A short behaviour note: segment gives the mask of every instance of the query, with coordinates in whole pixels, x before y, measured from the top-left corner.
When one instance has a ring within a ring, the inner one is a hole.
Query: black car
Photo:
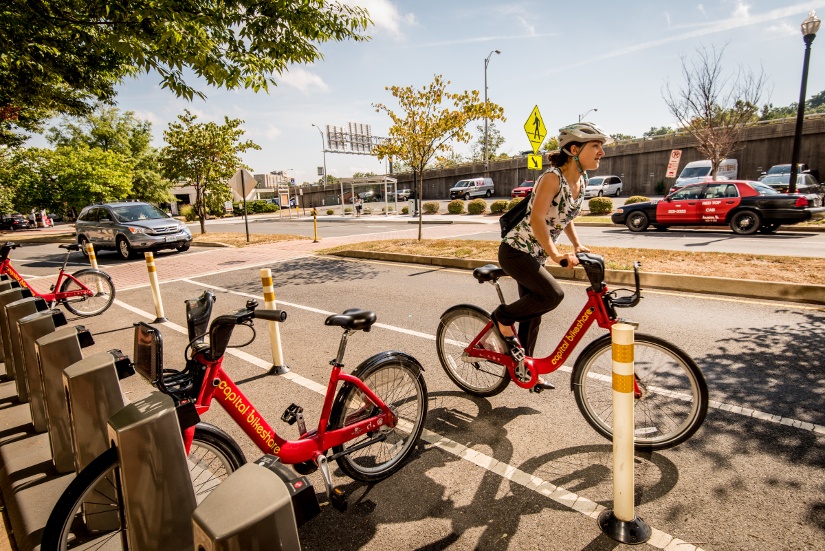
[[[18,214],[3,216],[0,222],[0,230],[11,230],[30,229],[31,225],[30,221],[22,215]]]
[[[763,183],[754,181],[730,181],[726,180],[692,184],[679,189],[662,200],[630,204],[620,207],[611,217],[613,223],[626,225],[631,231],[642,232],[652,225],[661,232],[671,226],[703,226],[728,225],[737,234],[749,235],[759,231],[763,233],[774,233],[782,224],[793,224],[813,219],[825,219],[825,208],[819,195],[809,195],[780,193]]]

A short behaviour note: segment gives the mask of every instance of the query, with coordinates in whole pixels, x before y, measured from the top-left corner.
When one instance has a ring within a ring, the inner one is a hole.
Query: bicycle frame
[[[286,440],[278,435],[222,368],[223,357],[211,362],[201,353],[197,353],[194,360],[207,368],[195,405],[199,414],[206,413],[214,398],[263,452],[276,455],[283,463],[292,464],[313,460],[331,449],[366,433],[375,431],[384,425],[393,428],[397,423],[397,417],[383,401],[360,379],[344,372],[337,365],[333,365],[317,429],[308,431],[297,440]],[[357,387],[373,404],[381,409],[382,413],[337,429],[328,430],[328,423],[338,382],[349,383]],[[195,427],[184,430],[184,443],[188,455],[192,443]]]
[[[57,279],[55,283],[52,287],[53,292],[45,293],[41,293],[36,290],[26,281],[24,277],[15,270],[11,263],[10,259],[6,258],[0,265],[0,274],[6,274],[19,283],[22,287],[31,291],[34,296],[42,298],[48,303],[52,304],[57,301],[80,296],[91,296],[95,294],[86,286],[70,274],[66,273],[62,267],[58,273]],[[59,291],[64,278],[74,281],[81,288],[72,291],[64,292]]]

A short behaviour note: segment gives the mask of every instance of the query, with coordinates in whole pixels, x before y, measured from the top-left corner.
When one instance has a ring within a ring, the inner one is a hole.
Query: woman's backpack
[[[517,205],[508,211],[500,217],[499,221],[501,228],[501,237],[504,238],[508,232],[514,228],[524,217],[528,209],[529,201],[532,192],[528,192],[522,201],[518,202]]]

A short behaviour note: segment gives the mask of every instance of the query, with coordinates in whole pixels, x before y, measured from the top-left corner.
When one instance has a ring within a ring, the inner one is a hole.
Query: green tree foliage
[[[322,57],[318,44],[333,40],[368,40],[363,33],[371,22],[365,9],[343,2],[320,0],[187,0],[124,0],[116,2],[61,0],[6,0],[0,10],[0,144],[17,144],[24,139],[19,131],[39,131],[44,120],[54,113],[80,115],[91,112],[96,101],[112,102],[115,95],[114,86],[125,78],[153,71],[160,75],[161,86],[186,99],[206,96],[185,81],[193,75],[211,86],[232,89],[268,90],[268,85],[275,85],[274,77],[293,63],[310,63]]]
[[[480,100],[478,91],[455,93],[447,91],[448,81],[444,81],[441,75],[436,75],[432,83],[419,90],[411,86],[397,86],[387,87],[399,104],[400,114],[396,113],[384,104],[373,104],[377,112],[385,112],[392,120],[387,140],[374,148],[373,152],[380,159],[387,157],[402,161],[419,174],[415,195],[421,198],[422,172],[433,157],[449,155],[453,150],[453,143],[468,143],[473,137],[466,128],[469,123],[486,117],[490,120],[504,120],[503,108],[493,103]],[[420,215],[418,240],[422,239],[422,219]],[[450,106],[442,107],[443,102],[451,102]]]
[[[667,127],[663,126],[658,128],[652,127],[647,131],[643,133],[643,137],[650,137],[675,133],[675,130],[671,127]]]
[[[242,120],[225,117],[223,126],[213,122],[205,123],[196,123],[196,116],[186,110],[183,115],[178,115],[178,122],[170,123],[168,128],[164,133],[164,138],[167,144],[161,151],[161,162],[162,172],[168,180],[185,182],[194,187],[196,192],[195,208],[200,221],[201,233],[205,233],[205,223],[207,212],[218,213],[222,212],[224,202],[232,197],[227,182],[238,168],[244,168],[239,155],[250,149],[261,149],[252,140],[240,141],[246,131],[240,128]]]
[[[610,136],[617,142],[634,140],[637,137],[630,135],[628,135],[620,133],[615,133],[617,134],[611,134]]]
[[[541,147],[540,150],[551,152],[549,151],[555,151],[559,149],[557,136],[550,136],[548,135]]]
[[[794,102],[784,107],[776,107],[772,104],[765,104],[762,108],[759,120],[770,120],[784,118],[795,118],[798,113],[798,102]],[[813,95],[810,99],[805,102],[805,114],[820,113],[825,113],[825,89],[817,94]]]
[[[487,146],[488,160],[496,159],[498,156],[498,151],[506,141],[494,122],[488,121],[488,141]],[[476,126],[477,140],[471,144],[471,154],[473,161],[484,161],[484,125],[480,124]]]

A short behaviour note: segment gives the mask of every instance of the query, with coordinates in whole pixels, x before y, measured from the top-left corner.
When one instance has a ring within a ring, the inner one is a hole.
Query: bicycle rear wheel
[[[441,365],[451,380],[464,391],[474,396],[487,397],[497,395],[505,389],[511,380],[506,366],[477,358],[470,358],[465,355],[465,349],[479,334],[490,321],[490,316],[480,308],[468,305],[452,307],[442,315],[436,336],[436,348]],[[500,352],[506,351],[507,347],[493,331],[489,331],[480,344],[485,347]]]
[[[428,395],[420,364],[411,356],[398,352],[385,352],[376,355],[362,363],[353,373],[390,407],[398,419],[395,427],[382,426],[377,430],[333,448],[333,454],[346,453],[336,459],[338,466],[351,478],[364,482],[374,482],[382,480],[397,471],[415,447],[422,431],[426,417]],[[380,414],[380,410],[354,385],[347,383],[342,386],[337,395],[330,417],[330,426],[335,429]],[[378,440],[360,449],[357,447],[383,435],[384,440]]]
[[[635,399],[635,448],[639,450],[659,450],[671,448],[687,440],[700,428],[706,415],[708,406],[708,388],[703,375],[692,359],[678,347],[659,338],[637,333],[635,337],[634,362],[636,380],[642,394]],[[612,347],[610,336],[605,336],[587,349],[576,361],[572,374],[573,389],[577,405],[588,423],[602,436],[612,440]]]
[[[125,517],[120,507],[119,462],[117,448],[110,448],[83,469],[61,495],[45,526],[40,551],[87,550],[125,550]],[[238,455],[237,446],[224,440],[215,432],[197,427],[188,458],[190,473],[198,504],[232,472],[246,462],[242,454]]]
[[[100,314],[109,308],[115,299],[115,290],[110,276],[98,270],[86,269],[72,274],[80,283],[91,291],[92,295],[77,296],[64,299],[60,302],[72,313],[82,317],[87,317]],[[65,293],[84,289],[77,282],[71,279],[67,279],[61,284],[60,292]]]

